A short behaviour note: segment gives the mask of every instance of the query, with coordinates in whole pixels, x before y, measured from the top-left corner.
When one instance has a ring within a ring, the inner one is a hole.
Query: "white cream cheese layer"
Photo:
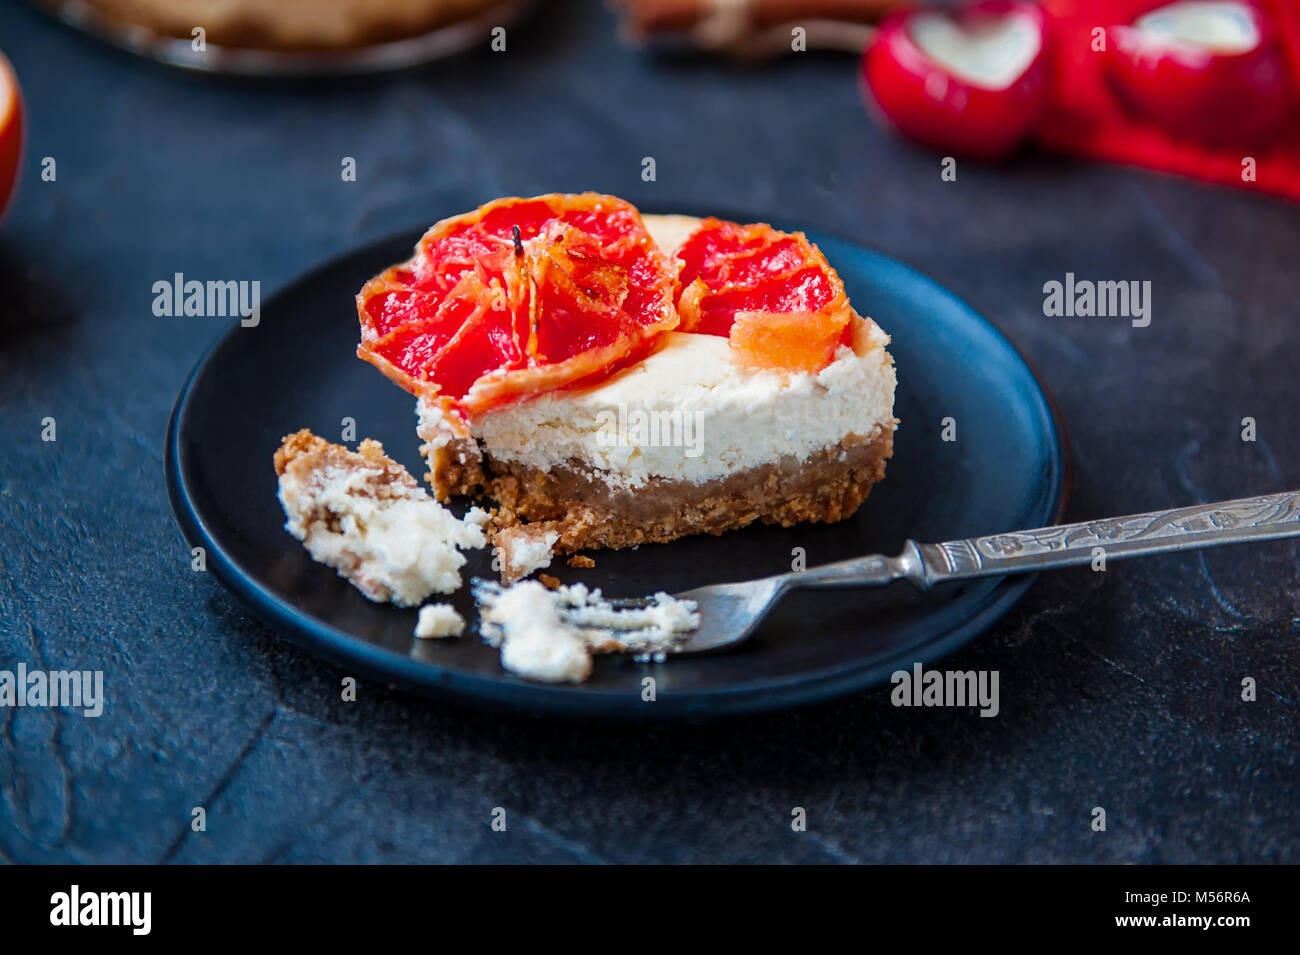
[[[884,333],[872,325],[862,356],[842,347],[833,362],[816,374],[746,369],[733,364],[728,339],[709,335],[667,332],[663,346],[650,357],[596,386],[548,393],[520,403],[493,410],[470,422],[470,431],[491,457],[549,471],[558,465],[576,465],[599,472],[612,486],[635,489],[653,478],[702,483],[791,456],[800,461],[851,436],[869,438],[882,426],[891,427],[895,376]],[[420,436],[439,445],[441,425],[434,410],[422,405]]]
[[[652,239],[670,260],[675,262],[675,252],[700,225],[702,220],[696,217],[681,215],[663,215],[647,214],[642,217],[645,226]]]

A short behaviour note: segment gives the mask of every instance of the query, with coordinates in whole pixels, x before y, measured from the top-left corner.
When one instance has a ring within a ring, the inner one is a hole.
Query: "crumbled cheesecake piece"
[[[287,517],[285,529],[302,542],[313,559],[332,567],[371,600],[405,606],[417,605],[434,592],[449,593],[461,586],[460,570],[466,559],[458,550],[486,547],[484,527],[489,515],[476,507],[463,521],[430,497],[401,465],[386,456],[379,441],[362,440],[356,452],[328,442],[305,429],[287,436],[275,456],[279,498]]]
[[[568,558],[566,562],[569,567],[590,569],[596,567],[596,562],[592,557],[585,555],[573,555]]]
[[[476,591],[483,623],[481,628],[485,643],[500,648],[503,667],[524,677],[550,682],[581,682],[590,675],[592,653],[627,652],[635,654],[638,660],[662,661],[679,646],[687,633],[697,628],[701,619],[693,602],[680,600],[662,592],[655,594],[649,607],[633,609],[614,606],[596,590],[577,584],[550,589],[535,581],[522,581],[503,588],[491,584]]]
[[[559,614],[559,604],[542,584],[534,581],[522,581],[502,591],[490,608],[483,609],[483,620],[496,628],[489,632],[486,628],[484,634],[489,644],[500,647],[502,664],[507,670],[528,678],[546,682],[582,682],[589,676],[592,664],[589,648],[578,632],[564,623]]]
[[[544,525],[515,525],[498,530],[493,541],[500,559],[500,572],[504,583],[511,583],[527,576],[535,571],[549,566],[553,557],[553,548],[559,538],[559,532]]]
[[[426,605],[420,608],[417,624],[414,631],[414,637],[425,639],[449,637],[458,637],[464,632],[465,620],[450,604],[437,603]]]

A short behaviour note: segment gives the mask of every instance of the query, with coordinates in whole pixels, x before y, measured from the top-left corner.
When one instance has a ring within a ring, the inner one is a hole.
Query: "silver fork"
[[[675,652],[688,654],[719,650],[745,641],[783,594],[798,588],[819,589],[883,585],[902,579],[923,590],[940,583],[1031,572],[1109,560],[1300,536],[1300,491],[1276,494],[933,544],[907,541],[898,556],[871,555],[745,582],[700,587],[674,596],[697,604],[701,625],[676,646]],[[648,599],[611,599],[610,604],[631,610],[648,607]]]

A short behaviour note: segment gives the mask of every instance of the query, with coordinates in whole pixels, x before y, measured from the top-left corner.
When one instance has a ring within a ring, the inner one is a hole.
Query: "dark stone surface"
[[[101,719],[44,709],[0,710],[0,860],[24,862],[279,861],[1055,861],[1166,862],[1294,861],[1300,815],[1296,795],[1299,560],[1290,542],[1045,575],[999,627],[948,664],[1001,672],[1002,714],[893,708],[883,690],[799,712],[701,728],[638,728],[543,723],[461,711],[363,684],[355,705],[339,701],[339,672],[279,640],[206,575],[195,574],[166,502],[160,453],[167,415],[183,379],[224,322],[153,317],[151,283],[172,274],[260,279],[266,291],[356,245],[497,195],[596,188],[646,203],[719,206],[808,221],[904,259],[965,296],[1010,335],[1054,390],[1070,426],[1075,455],[1074,520],[1297,486],[1300,207],[1146,174],[1041,157],[994,169],[961,164],[957,182],[941,183],[937,157],[884,136],[860,109],[851,59],[802,55],[760,70],[645,58],[615,44],[612,21],[593,4],[564,5],[569,16],[512,30],[508,54],[481,53],[395,77],[275,84],[186,75],[114,52],[10,2],[0,7],[0,42],[25,84],[31,131],[21,192],[0,233],[0,667],[104,668],[109,702]],[[1044,318],[1041,284],[1070,270],[1081,277],[1151,280],[1155,317],[1145,330],[1118,320]],[[340,182],[341,157],[357,157],[359,182]],[[57,158],[57,182],[40,182],[39,157]],[[207,807],[208,832],[190,832],[190,809]],[[508,809],[508,832],[489,830],[492,807]],[[791,832],[793,806],[807,808],[809,832]],[[641,157],[656,157],[658,181],[640,181]],[[1258,420],[1259,441],[1240,441],[1242,417]],[[1256,703],[1239,699],[1244,676],[1259,682]],[[1096,805],[1109,813],[1105,834],[1088,828]],[[57,418],[57,443],[39,439],[44,417]]]

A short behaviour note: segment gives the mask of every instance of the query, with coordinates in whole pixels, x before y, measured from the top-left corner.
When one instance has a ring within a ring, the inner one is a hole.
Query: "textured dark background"
[[[1001,671],[1002,714],[892,708],[885,690],[794,713],[705,727],[648,728],[555,724],[462,711],[362,683],[358,703],[339,702],[339,672],[276,638],[205,574],[195,574],[165,498],[161,452],[167,413],[191,366],[226,322],[153,317],[151,284],[172,274],[262,279],[264,292],[357,245],[499,195],[597,188],[639,201],[752,210],[846,234],[928,272],[990,316],[1033,362],[1062,405],[1075,449],[1074,520],[1300,486],[1299,427],[1300,207],[1132,171],[1033,156],[996,169],[961,163],[957,182],[941,182],[937,157],[884,136],[861,111],[851,58],[801,55],[759,70],[639,56],[616,44],[612,19],[595,3],[552,5],[558,15],[511,30],[508,54],[481,52],[398,76],[317,83],[251,82],[187,75],[103,47],[12,3],[2,3],[0,41],[25,86],[31,127],[21,191],[0,236],[0,667],[104,668],[109,702],[100,720],[56,710],[0,710],[0,860],[21,862],[490,861],[1025,861],[1195,862],[1294,861],[1300,818],[1296,797],[1299,559],[1289,542],[1043,576],[1015,612],[949,665]],[[1044,318],[1041,285],[1070,271],[1081,277],[1152,280],[1155,317],[1146,330],[1116,320]],[[358,158],[359,182],[340,182],[340,157]],[[57,158],[58,182],[39,181],[39,157]],[[508,808],[508,833],[488,829],[492,806]],[[208,808],[208,833],[189,831],[194,805]],[[807,808],[809,832],[791,832],[793,806]],[[1090,811],[1106,807],[1109,831],[1090,832]],[[57,443],[39,440],[43,417],[58,419]],[[1239,440],[1245,415],[1258,420],[1258,442]],[[1239,700],[1242,677],[1258,681],[1257,702]],[[639,179],[645,155],[657,158],[658,182]]]

